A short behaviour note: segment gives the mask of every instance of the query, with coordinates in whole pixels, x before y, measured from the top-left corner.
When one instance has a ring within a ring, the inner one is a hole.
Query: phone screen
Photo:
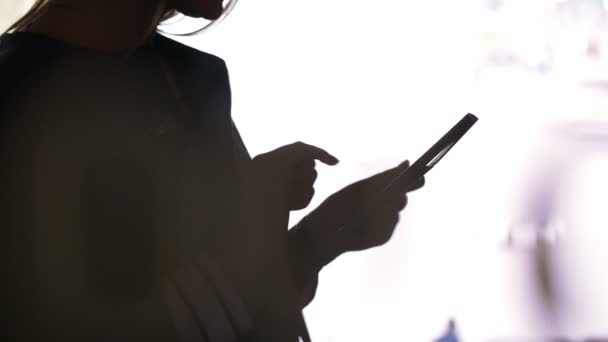
[[[408,184],[423,176],[437,164],[451,149],[469,130],[478,120],[478,119],[475,115],[468,113],[417,160],[408,168],[400,174],[392,181],[388,184],[384,190],[386,191],[397,183]]]

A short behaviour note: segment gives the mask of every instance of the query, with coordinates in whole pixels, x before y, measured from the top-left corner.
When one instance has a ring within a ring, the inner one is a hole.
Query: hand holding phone
[[[435,166],[451,149],[469,130],[479,119],[471,113],[467,114],[418,159],[412,165],[402,172],[385,187],[383,191],[387,191],[393,188],[407,188],[407,186],[423,176]]]
[[[413,164],[403,163],[395,168],[388,170],[349,185],[327,198],[318,208],[311,213],[295,228],[295,232],[309,237],[308,241],[315,241],[310,251],[314,263],[319,269],[344,252],[363,250],[379,246],[385,243],[390,239],[399,220],[399,214],[407,204],[407,192],[415,190],[424,184],[424,175],[435,166],[472,126],[478,120],[473,114],[467,114]]]

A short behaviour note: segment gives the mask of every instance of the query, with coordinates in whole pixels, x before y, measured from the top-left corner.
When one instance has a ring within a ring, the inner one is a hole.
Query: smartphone
[[[384,191],[388,190],[397,183],[406,184],[410,183],[423,176],[435,166],[449,151],[469,130],[479,119],[474,115],[469,112],[417,160],[408,168],[402,172],[385,187]]]

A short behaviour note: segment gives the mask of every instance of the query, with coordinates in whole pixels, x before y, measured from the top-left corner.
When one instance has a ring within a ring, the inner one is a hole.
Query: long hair
[[[31,8],[19,19],[8,28],[6,32],[21,31],[25,30],[32,24],[47,12],[50,7],[56,4],[57,0],[35,0]],[[165,1],[161,0],[158,3],[158,7],[155,12],[158,18],[159,22],[169,19],[177,13],[173,10],[165,10]],[[156,28],[156,26],[150,28],[148,34],[152,34]]]
[[[39,18],[45,13],[49,6],[52,1],[50,0],[35,0],[35,1],[29,11],[7,29],[7,32],[24,30],[25,29]]]

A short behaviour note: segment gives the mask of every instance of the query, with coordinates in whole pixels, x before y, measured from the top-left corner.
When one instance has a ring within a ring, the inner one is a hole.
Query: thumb
[[[410,166],[409,160],[405,160],[405,161],[401,163],[397,166],[374,175],[368,178],[366,181],[372,188],[384,188],[394,181],[396,178]]]
[[[410,166],[410,162],[409,160],[405,160],[405,161],[401,163],[396,167],[392,170],[398,170],[400,172],[404,171]]]
[[[388,181],[392,181],[393,179],[397,177],[403,172],[409,168],[410,164],[409,160],[405,160],[405,161],[401,163],[397,166],[393,168],[384,171],[374,176],[374,178],[384,179],[383,180],[388,178]]]

